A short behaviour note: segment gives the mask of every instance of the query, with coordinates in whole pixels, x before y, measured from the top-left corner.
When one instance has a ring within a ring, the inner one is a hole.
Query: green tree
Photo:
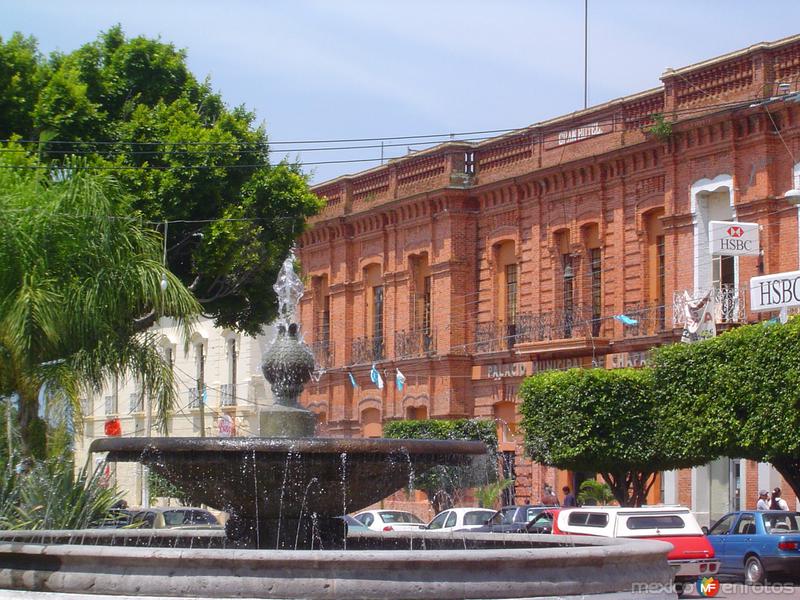
[[[127,39],[119,26],[113,28],[73,52],[41,58],[32,39],[16,35],[0,45],[0,57],[10,56],[8,72],[0,81],[21,82],[15,88],[27,92],[0,91],[0,122],[8,133],[43,142],[26,147],[45,161],[59,162],[69,153],[86,155],[88,168],[111,169],[134,199],[131,207],[149,221],[172,221],[166,232],[169,267],[202,303],[204,313],[214,318],[217,325],[255,334],[276,315],[276,301],[272,286],[282,262],[309,217],[321,209],[322,201],[312,194],[299,167],[284,161],[271,165],[265,128],[255,124],[255,115],[243,107],[228,108],[207,80],[200,83],[186,66],[186,54],[170,44],[141,37]],[[143,327],[152,323],[155,315],[140,322]]]
[[[18,420],[25,452],[40,458],[45,456],[44,439],[45,426],[39,416],[39,396],[44,388],[55,401],[68,403],[73,414],[80,418],[80,397],[101,387],[110,377],[136,374],[142,382],[144,392],[154,399],[162,425],[175,397],[171,370],[163,361],[152,333],[141,332],[137,320],[144,315],[171,315],[187,328],[200,309],[191,293],[162,265],[161,239],[157,232],[142,223],[141,216],[132,208],[130,198],[111,177],[86,171],[79,162],[54,175],[40,170],[0,170],[0,215],[5,229],[0,239],[0,396],[19,394]],[[161,290],[162,277],[168,281],[167,289]]]
[[[0,138],[7,139],[14,133],[29,135],[33,130],[33,112],[44,75],[43,60],[37,49],[36,41],[31,37],[24,37],[21,33],[16,33],[4,42],[0,36]]]
[[[660,443],[661,432],[672,425],[662,419],[653,391],[652,374],[648,369],[573,369],[568,371],[543,373],[526,379],[520,389],[522,422],[526,450],[534,461],[564,469],[599,472],[621,506],[638,506],[644,503],[658,471],[703,463],[705,456],[687,456],[683,461],[664,450]]]
[[[607,505],[616,500],[614,494],[606,482],[601,482],[591,479],[587,479],[580,484],[577,498],[580,503],[584,505]]]
[[[800,356],[800,319],[794,318],[784,325],[759,324],[743,326],[712,339],[694,344],[676,344],[659,349],[654,356],[655,389],[666,420],[672,423],[671,435],[661,443],[686,457],[702,449],[712,458],[719,456],[736,457],[771,463],[796,493],[800,495]]]
[[[487,485],[497,481],[497,441],[496,428],[493,421],[476,419],[467,419],[445,420],[429,419],[431,420],[404,420],[387,422],[384,427],[384,436],[388,438],[405,439],[473,440],[485,442],[488,452],[485,456],[475,458],[466,466],[448,466],[440,465],[423,473],[415,475],[412,482],[413,487],[426,493],[435,513],[452,506],[465,489]]]

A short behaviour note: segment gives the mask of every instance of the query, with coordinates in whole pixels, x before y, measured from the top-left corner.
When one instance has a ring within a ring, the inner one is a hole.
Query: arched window
[[[591,316],[591,334],[595,337],[600,334],[602,322],[602,253],[599,232],[599,227],[596,222],[583,227],[582,236],[589,268],[587,274],[588,297]]]
[[[382,427],[380,411],[376,408],[366,408],[361,413],[362,436],[366,438],[378,438],[382,436]]]
[[[371,362],[384,359],[384,288],[380,265],[373,264],[365,267],[364,272],[365,312],[367,329],[367,337],[371,338],[370,344]]]
[[[643,218],[646,237],[646,268],[645,275],[646,279],[645,286],[648,304],[655,307],[656,322],[659,331],[664,330],[665,324],[666,286],[665,238],[662,220],[664,213],[664,208],[657,208],[646,213]]]
[[[513,347],[516,340],[516,327],[518,308],[519,282],[518,278],[519,274],[514,241],[505,241],[497,244],[494,249],[496,270],[495,284],[496,296],[496,310],[497,320],[503,323],[503,336],[505,343],[500,347]]]

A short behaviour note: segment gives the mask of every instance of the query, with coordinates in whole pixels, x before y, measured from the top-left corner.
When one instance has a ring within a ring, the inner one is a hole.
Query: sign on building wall
[[[640,367],[647,366],[650,359],[650,351],[632,351],[630,352],[613,353],[605,356],[603,361],[602,359],[598,361],[596,366],[600,367],[604,366],[608,369],[614,369],[634,367]]]
[[[552,370],[563,370],[580,367],[591,366],[591,358],[559,358],[555,359],[542,359],[533,361],[482,365],[475,365],[472,369],[472,380],[487,379],[498,380],[508,378],[523,378],[541,372]]]
[[[605,119],[583,124],[570,128],[547,134],[544,140],[544,146],[546,150],[556,149],[565,145],[613,132],[615,128],[613,119]]]
[[[730,256],[759,255],[760,250],[759,235],[759,223],[750,223],[719,221],[710,221],[709,226],[709,247],[711,255],[718,256]]]
[[[755,277],[750,280],[750,309],[755,312],[762,311],[774,311],[779,309],[800,306],[800,271],[789,272]]]

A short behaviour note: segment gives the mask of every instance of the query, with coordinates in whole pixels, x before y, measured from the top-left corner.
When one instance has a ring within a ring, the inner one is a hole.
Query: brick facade
[[[752,276],[798,269],[798,212],[787,204],[782,194],[793,186],[793,168],[800,156],[800,105],[795,101],[800,75],[800,35],[751,48],[662,74],[663,86],[538,124],[478,144],[452,142],[314,187],[328,204],[299,242],[299,256],[313,292],[304,296],[300,311],[306,339],[329,368],[318,383],[308,387],[301,401],[320,416],[322,431],[337,436],[376,435],[381,423],[392,419],[478,417],[497,418],[503,450],[515,454],[516,500],[538,501],[545,483],[559,486],[572,476],[532,464],[523,458],[514,420],[517,385],[533,371],[576,366],[639,364],[648,348],[678,340],[682,330],[681,293],[696,297],[714,288],[719,298],[718,329],[761,318],[748,312],[743,287]],[[760,222],[763,256],[714,263],[698,241],[705,219]],[[660,113],[672,126],[672,135],[662,139],[648,132]],[[678,475],[678,502],[691,505],[691,477]],[[370,383],[369,373],[374,362],[387,381],[383,391]],[[744,467],[748,503],[754,465]],[[395,384],[396,368],[407,377],[402,393]],[[376,330],[375,305],[382,300],[382,322]],[[619,321],[618,314],[636,318],[635,327]]]

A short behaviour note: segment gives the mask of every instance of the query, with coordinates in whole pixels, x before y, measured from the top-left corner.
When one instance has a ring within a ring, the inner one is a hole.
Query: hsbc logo
[[[732,226],[727,229],[728,235],[734,238],[741,238],[744,234],[744,229],[739,226]]]
[[[709,252],[715,256],[727,256],[758,255],[760,251],[759,230],[759,225],[754,223],[711,221],[708,228],[709,240]]]

